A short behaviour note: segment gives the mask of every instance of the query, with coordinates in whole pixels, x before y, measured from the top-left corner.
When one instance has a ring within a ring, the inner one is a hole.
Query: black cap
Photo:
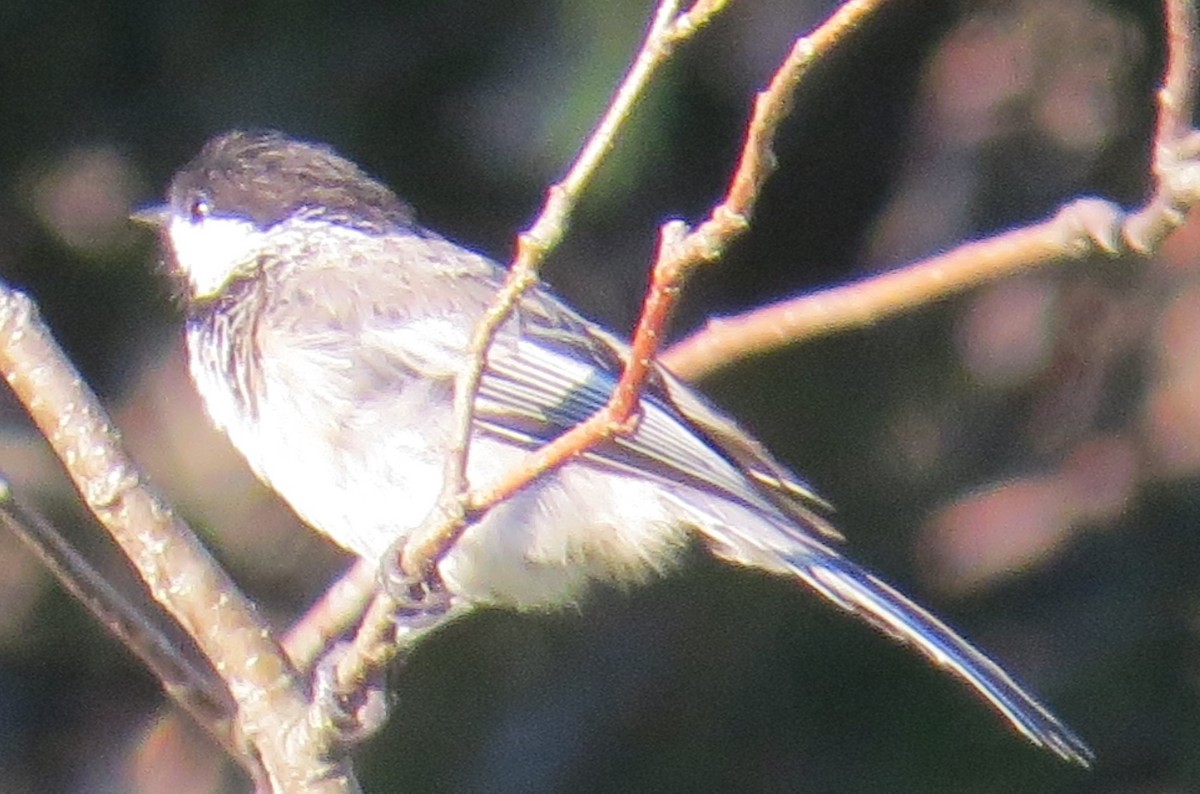
[[[168,191],[168,202],[173,213],[245,218],[265,229],[299,212],[368,231],[383,231],[414,226],[414,213],[392,191],[326,146],[295,140],[275,131],[252,132],[234,131],[212,138],[195,158],[176,175]],[[152,223],[161,216],[153,208],[134,217]]]

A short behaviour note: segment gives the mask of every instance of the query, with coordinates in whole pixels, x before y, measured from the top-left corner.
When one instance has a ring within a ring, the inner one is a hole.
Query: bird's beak
[[[168,222],[170,215],[170,207],[164,204],[144,208],[135,212],[131,213],[130,218],[133,222],[150,226],[156,229],[162,229]]]

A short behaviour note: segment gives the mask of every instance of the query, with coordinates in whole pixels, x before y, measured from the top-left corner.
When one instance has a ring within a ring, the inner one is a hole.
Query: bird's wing
[[[794,515],[819,533],[841,538],[815,509],[825,504],[753,440],[668,374],[657,368],[642,394],[634,432],[603,442],[584,456],[592,464],[635,471],[668,482],[683,483],[780,517],[780,511]],[[519,337],[489,357],[476,406],[476,420],[484,431],[504,434],[530,447],[541,446],[592,416],[608,402],[622,373],[629,348],[624,343],[574,314],[545,292],[536,292],[521,306]]]
[[[306,311],[287,311],[292,323],[305,324],[316,335],[329,328],[330,317],[321,317],[321,306],[330,306],[341,336],[355,338],[355,370],[375,394],[391,370],[399,383],[402,371],[435,380],[449,380],[466,366],[470,336],[485,307],[491,303],[504,275],[498,266],[435,237],[412,236],[388,243],[405,248],[392,256],[399,262],[436,262],[436,267],[413,265],[384,274],[349,268],[291,275],[286,282],[293,302],[302,301]],[[610,400],[629,350],[624,343],[578,316],[541,287],[533,288],[499,332],[489,352],[476,403],[475,422],[479,431],[529,449],[539,448],[590,417]],[[582,456],[589,464],[690,486],[781,517],[786,512],[827,536],[839,537],[817,511],[826,506],[764,449],[666,373],[656,370],[641,399],[635,432],[602,443]]]

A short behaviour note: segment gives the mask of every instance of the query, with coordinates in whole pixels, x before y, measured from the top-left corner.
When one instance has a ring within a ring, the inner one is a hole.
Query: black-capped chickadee
[[[171,182],[166,207],[147,213],[161,226],[171,270],[184,284],[190,371],[210,415],[257,472],[308,524],[347,549],[373,561],[426,518],[439,494],[450,435],[455,374],[465,367],[471,333],[505,276],[502,267],[417,225],[410,210],[390,190],[329,149],[273,133],[232,132],[213,139]],[[592,580],[635,582],[668,568],[694,539],[723,560],[797,578],[826,598],[918,650],[971,685],[1033,743],[1086,766],[1091,749],[998,666],[931,614],[831,547],[837,536],[820,517],[818,501],[757,443],[666,372],[658,372],[641,401],[637,429],[563,465],[491,511],[462,535],[438,566],[441,581],[454,602],[544,609],[575,601]],[[523,457],[591,415],[606,402],[622,370],[623,342],[585,320],[542,288],[533,288],[497,334],[479,392],[467,471],[472,484],[485,484],[521,465]]]

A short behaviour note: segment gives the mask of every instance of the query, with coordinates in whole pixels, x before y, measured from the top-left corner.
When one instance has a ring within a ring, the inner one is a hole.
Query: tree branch
[[[737,361],[821,336],[871,324],[986,283],[1024,271],[1094,255],[1152,254],[1200,200],[1200,134],[1192,126],[1197,78],[1196,11],[1190,0],[1166,0],[1168,61],[1158,97],[1159,113],[1153,147],[1154,193],[1144,206],[1129,213],[1100,199],[1083,199],[1070,203],[1049,220],[964,245],[947,253],[845,286],[823,290],[755,309],[734,317],[710,320],[706,326],[665,351],[661,363],[683,379],[700,379]]]
[[[0,370],[62,462],[84,501],[128,557],[153,596],[192,637],[224,681],[238,707],[238,727],[254,745],[276,791],[354,791],[358,788],[347,766],[323,756],[310,744],[293,741],[294,728],[306,716],[306,699],[288,662],[254,609],[181,520],[145,486],[143,479],[119,444],[116,433],[101,406],[37,318],[34,304],[23,294],[0,284]]]
[[[263,770],[257,759],[240,742],[232,723],[236,707],[223,684],[210,668],[199,666],[175,645],[180,638],[170,638],[157,621],[127,599],[44,517],[23,505],[13,492],[8,481],[0,478],[0,523],[26,545],[66,591],[133,652],[161,683],[167,695],[208,733],[256,780],[263,780]]]

